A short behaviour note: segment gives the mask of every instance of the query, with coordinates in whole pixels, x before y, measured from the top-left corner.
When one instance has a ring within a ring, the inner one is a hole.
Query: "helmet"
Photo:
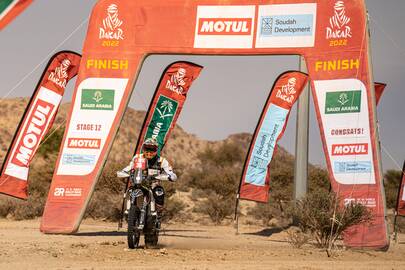
[[[157,154],[158,148],[158,142],[155,140],[157,139],[149,138],[145,140],[142,146],[142,151],[143,155],[146,159],[150,159],[154,158]]]

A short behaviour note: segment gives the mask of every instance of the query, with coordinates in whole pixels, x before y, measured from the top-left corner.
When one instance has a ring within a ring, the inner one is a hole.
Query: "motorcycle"
[[[152,190],[152,185],[154,181],[161,180],[168,180],[168,176],[160,174],[154,175],[149,175],[147,165],[147,160],[141,156],[134,160],[133,165],[129,172],[129,173],[122,171],[117,172],[117,176],[121,178],[129,177],[131,183],[131,187],[127,191],[126,195],[129,200],[130,205],[127,218],[128,224],[127,236],[128,246],[131,249],[138,248],[141,234],[143,231],[146,248],[157,247],[160,228],[160,221],[157,214],[155,202]]]

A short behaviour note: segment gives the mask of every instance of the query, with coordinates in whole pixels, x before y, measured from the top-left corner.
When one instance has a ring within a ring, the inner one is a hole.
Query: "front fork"
[[[139,220],[138,229],[141,230],[144,228],[146,220],[147,215],[155,216],[157,215],[156,211],[155,200],[153,195],[152,190],[136,188],[137,189],[129,189],[128,191],[129,195],[129,199],[127,201],[127,209],[128,211],[131,205],[138,205],[140,209],[140,215]],[[148,205],[150,205],[149,209]],[[148,210],[150,211],[148,214]]]

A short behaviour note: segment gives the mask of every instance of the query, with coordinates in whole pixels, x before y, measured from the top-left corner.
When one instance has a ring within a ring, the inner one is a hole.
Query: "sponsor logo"
[[[376,199],[377,198],[345,198],[344,201],[344,205],[347,206],[351,204],[361,204],[365,206],[365,207],[369,207],[373,208],[377,206]]]
[[[296,84],[296,78],[290,78],[287,84],[282,86],[281,89],[277,91],[276,97],[281,99],[286,102],[292,104],[294,100],[296,92],[295,88]]]
[[[329,114],[346,113],[360,112],[361,100],[361,90],[355,90],[351,91],[344,91],[328,92],[326,93],[325,114]]]
[[[326,27],[326,40],[334,40],[330,42],[330,46],[343,46],[347,45],[347,40],[352,37],[352,31],[350,25],[351,20],[346,14],[345,6],[343,1],[336,1],[334,7],[334,12],[333,16],[329,20],[329,26]]]
[[[101,141],[101,139],[80,138],[79,138],[68,138],[68,148],[87,149],[100,149]]]
[[[251,5],[247,5],[243,6],[197,6],[197,15],[195,25],[195,31],[194,48],[252,48],[253,44],[253,31],[256,6]]]
[[[54,196],[57,197],[81,197],[82,195],[82,188],[71,188],[73,187],[66,188],[60,187],[56,187],[54,190]]]
[[[334,164],[334,170],[333,170],[335,174],[342,174],[361,173],[371,173],[372,164],[371,161],[342,161],[344,162],[339,161],[335,161]]]
[[[67,70],[68,70],[71,64],[70,60],[66,59],[64,60],[63,60],[60,66],[55,68],[55,71],[51,72],[48,77],[48,79],[56,84],[60,87],[64,89],[66,87],[68,76]]]
[[[99,124],[76,124],[76,130],[81,131],[101,131],[101,125]]]
[[[330,135],[335,136],[341,136],[358,135],[364,135],[364,128],[336,128],[330,130]]]
[[[103,26],[99,28],[99,39],[116,40],[123,40],[124,38],[124,33],[122,29],[120,27],[123,23],[123,21],[118,18],[118,6],[115,4],[111,4],[107,9],[107,16],[103,21]]]
[[[39,99],[33,107],[33,109],[28,119],[25,130],[22,134],[21,138],[18,143],[17,149],[11,161],[14,164],[21,166],[28,166],[34,152],[37,148],[40,142],[41,138],[46,130],[46,127],[49,120],[54,107],[54,105]]]
[[[129,61],[125,59],[88,59],[86,62],[86,68],[88,69],[95,68],[93,69],[104,70],[128,70],[129,65]]]
[[[174,116],[177,110],[178,102],[176,101],[161,95],[158,100],[155,111],[154,112],[150,124],[146,133],[145,139],[148,138],[153,138],[158,141],[159,145],[163,145],[166,135],[172,124]]]
[[[338,59],[340,60],[320,61],[316,61],[315,64],[315,71],[325,71],[330,72],[330,71],[351,70],[358,70],[360,65],[359,59],[341,59],[343,60]]]
[[[313,47],[315,41],[316,13],[317,5],[314,3],[306,3],[304,4],[287,4],[265,5],[259,6],[258,19],[258,25],[256,35],[256,47],[261,48],[311,47]]]
[[[252,18],[200,18],[198,21],[198,34],[201,35],[251,35],[252,31]]]
[[[260,35],[265,37],[278,36],[312,36],[314,31],[313,30],[313,14],[301,14],[299,15],[282,15],[266,16],[262,16],[260,22]]]
[[[96,156],[94,155],[73,154],[72,154],[63,154],[62,159],[62,164],[67,165],[94,165],[95,163]]]
[[[88,110],[113,110],[114,108],[114,98],[115,92],[114,90],[98,89],[83,89],[82,91],[81,102],[81,109]]]
[[[170,90],[178,94],[183,94],[184,92],[184,87],[186,83],[185,80],[186,73],[186,69],[182,68],[179,68],[177,72],[171,76],[170,80],[167,80],[166,87],[166,89]]]
[[[333,144],[332,147],[332,156],[355,155],[367,155],[368,153],[368,144],[366,143],[362,143],[360,144]]]

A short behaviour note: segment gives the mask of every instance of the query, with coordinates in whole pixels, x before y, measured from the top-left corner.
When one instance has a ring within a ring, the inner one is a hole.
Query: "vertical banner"
[[[396,207],[397,215],[401,216],[405,216],[405,175],[404,170],[405,172],[405,160],[404,162],[402,172],[401,182],[399,186],[398,193],[397,202]]]
[[[70,79],[77,75],[79,64],[80,64],[81,56],[73,52],[63,51],[54,55],[49,62],[36,88],[15,134],[5,158],[1,172],[0,181],[0,193],[23,199],[27,199],[27,184],[30,164],[42,140],[52,124],[59,107],[66,85]]]
[[[385,89],[386,85],[387,84],[376,82],[374,83],[375,87],[375,93],[376,103],[378,106],[381,97]]]
[[[0,2],[0,31],[16,17],[26,8],[32,3],[32,0],[3,0],[1,1]]]
[[[159,155],[162,150],[173,128],[175,127],[177,119],[180,114],[187,96],[187,94],[194,80],[197,79],[202,69],[202,67],[193,63],[187,62],[175,62],[166,68],[162,76],[158,86],[155,92],[147,112],[136,147],[135,154],[139,153],[144,140],[151,138],[156,139],[159,145]]]
[[[277,79],[271,90],[252,138],[252,140],[244,166],[239,189],[240,198],[250,200],[261,202],[267,202],[269,197],[270,177],[269,164],[277,148],[277,143],[283,135],[288,119],[290,111],[296,101],[307,83],[308,75],[297,71],[289,71],[280,75]]]

